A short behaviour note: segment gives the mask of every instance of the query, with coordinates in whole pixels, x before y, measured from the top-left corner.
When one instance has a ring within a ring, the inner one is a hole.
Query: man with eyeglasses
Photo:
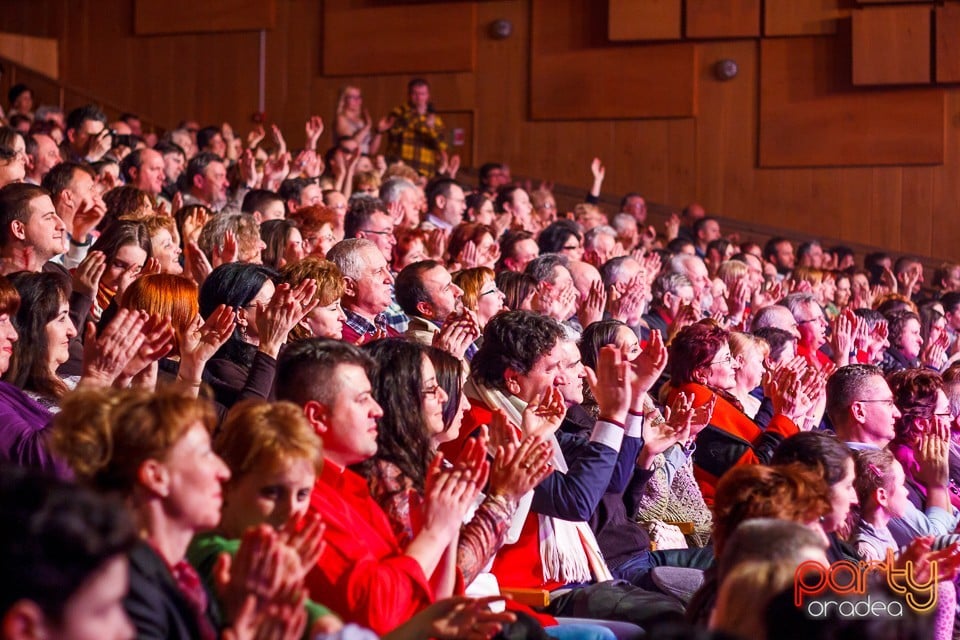
[[[357,238],[366,240],[378,248],[389,269],[396,240],[394,233],[394,221],[381,200],[365,195],[356,195],[350,199],[344,222],[344,238]],[[386,324],[400,335],[407,330],[409,319],[397,303],[393,290],[393,278],[397,275],[391,272],[391,301],[387,308],[381,312]]]
[[[827,322],[824,314],[814,295],[810,293],[795,293],[786,296],[780,304],[787,308],[791,313],[796,323],[800,335],[797,347],[797,354],[802,356],[811,364],[821,367],[831,362],[830,356],[820,350],[826,342],[826,334]]]
[[[839,368],[829,379],[826,388],[826,410],[838,438],[854,451],[886,448],[895,436],[894,425],[901,414],[896,405],[893,394],[880,369],[874,365],[855,364]],[[908,544],[914,537],[924,535],[945,535],[953,532],[960,520],[960,515],[951,507],[946,482],[927,486],[927,510],[921,511],[910,502],[906,514],[901,518],[893,518],[888,525],[899,545]]]

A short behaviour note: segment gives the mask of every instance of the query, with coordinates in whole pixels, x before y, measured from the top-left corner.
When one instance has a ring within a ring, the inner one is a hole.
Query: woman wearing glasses
[[[712,504],[717,481],[731,468],[743,464],[767,463],[780,442],[799,431],[795,420],[806,413],[810,403],[801,396],[798,388],[783,389],[773,395],[774,416],[764,431],[744,413],[742,404],[733,394],[737,384],[736,375],[737,362],[731,354],[727,332],[711,320],[704,320],[682,329],[674,338],[670,346],[668,364],[670,378],[669,405],[681,392],[693,395],[696,408],[716,398],[716,404],[709,424],[697,437],[693,456],[694,472],[706,502]]]
[[[475,312],[481,332],[491,318],[505,309],[505,294],[497,287],[494,270],[486,267],[478,267],[457,272],[452,281],[464,291],[461,299],[465,309]]]

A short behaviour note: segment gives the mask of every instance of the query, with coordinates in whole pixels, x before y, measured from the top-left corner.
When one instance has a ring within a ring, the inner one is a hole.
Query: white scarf
[[[612,580],[612,576],[603,558],[593,532],[585,522],[575,522],[538,514],[541,565],[545,581],[556,581],[565,584]],[[527,404],[515,396],[506,394],[471,380],[464,386],[468,396],[481,402],[492,410],[499,409],[503,410],[509,422],[518,429],[522,426],[522,413]],[[518,539],[532,502],[533,491],[529,491],[521,500],[507,535],[508,542],[512,543]],[[556,472],[566,473],[568,468],[556,437],[552,434],[550,439],[553,450],[552,462]]]

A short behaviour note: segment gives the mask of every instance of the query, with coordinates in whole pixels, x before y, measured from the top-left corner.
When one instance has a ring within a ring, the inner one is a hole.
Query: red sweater
[[[716,485],[722,475],[732,467],[743,464],[768,463],[774,450],[783,439],[799,432],[798,427],[786,416],[779,414],[773,417],[765,430],[761,428],[735,406],[705,386],[694,383],[687,383],[669,393],[668,403],[672,404],[678,393],[683,392],[694,395],[694,406],[698,407],[708,402],[712,397],[717,396],[717,401],[709,425],[696,437],[697,448],[693,455],[694,475],[700,486],[704,499],[709,506],[713,504]]]
[[[325,459],[322,472],[312,492],[310,510],[320,514],[326,526],[324,538],[325,547],[316,567],[308,574],[305,584],[312,599],[326,604],[346,621],[367,627],[382,635],[394,629],[434,601],[432,588],[420,565],[412,557],[404,555],[385,513],[371,497],[365,480],[350,470],[341,470],[332,462]]]

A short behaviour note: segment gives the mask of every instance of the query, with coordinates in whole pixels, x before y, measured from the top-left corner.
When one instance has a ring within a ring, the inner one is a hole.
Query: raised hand
[[[664,223],[666,238],[668,242],[678,237],[681,223],[680,216],[674,211]]]
[[[464,245],[460,253],[456,258],[457,261],[460,266],[460,269],[469,269],[479,266],[479,254],[476,243],[472,240],[468,240]]]
[[[131,379],[170,353],[174,345],[175,331],[169,318],[162,318],[158,316],[151,316],[142,327],[143,341],[135,355],[129,361],[118,378],[118,381]]]
[[[667,364],[667,350],[659,330],[652,330],[647,345],[636,359],[628,364],[628,371],[632,374],[631,385],[633,396],[630,408],[636,412],[641,411],[646,393],[653,387],[662,374]]]
[[[462,359],[470,346],[480,335],[480,331],[476,323],[470,317],[460,316],[458,317],[450,317],[444,324],[440,331],[435,333],[433,339],[433,346],[446,351],[458,359]]]
[[[287,154],[287,145],[281,130],[277,124],[270,125],[271,136],[274,142],[278,146],[275,153],[279,156],[283,156]]]
[[[248,188],[252,189],[256,187],[258,182],[259,177],[254,156],[252,151],[248,149],[242,152],[239,157],[238,163],[240,174],[240,182]]]
[[[532,436],[544,440],[550,439],[560,426],[566,413],[566,409],[560,390],[554,387],[550,387],[544,391],[541,396],[532,400],[523,411],[521,419],[521,431],[527,436]]]
[[[385,116],[378,121],[377,130],[378,133],[385,133],[394,127],[396,123],[396,119],[393,115]]]
[[[276,287],[276,291],[268,304],[259,306],[256,320],[259,339],[259,350],[275,358],[278,354],[280,348],[286,341],[289,333],[317,304],[315,297],[317,284],[315,279],[307,278],[295,289],[291,289],[289,284],[281,284]]]
[[[450,159],[447,170],[447,174],[451,179],[455,179],[458,172],[461,166],[461,158],[458,154],[454,154]]]
[[[296,551],[302,568],[302,573],[299,577],[300,581],[316,566],[324,549],[323,537],[326,528],[319,513],[310,512],[305,516],[301,527],[297,518],[292,518],[280,532],[279,538],[281,542]]]
[[[435,533],[445,546],[459,530],[464,516],[479,489],[473,483],[473,474],[455,469],[442,469],[443,454],[438,453],[427,470],[423,522],[423,530]]]
[[[490,495],[499,495],[515,502],[534,488],[552,472],[551,460],[554,449],[550,443],[533,436],[526,436],[518,446],[512,443],[496,447],[494,459],[490,469],[489,484]]]
[[[586,366],[587,382],[597,401],[600,413],[600,418],[612,421],[619,424],[625,424],[627,414],[632,404],[634,397],[632,386],[634,377],[631,373],[629,362],[624,359],[620,349],[613,345],[606,345],[599,351],[596,371]]]
[[[944,331],[935,341],[926,343],[920,356],[921,364],[939,371],[945,366],[948,358],[947,351],[949,344],[949,335]]]
[[[937,419],[926,421],[925,427],[914,450],[919,469],[916,474],[917,480],[929,489],[946,487],[949,481],[949,425],[942,425]]]
[[[254,149],[262,142],[266,135],[264,128],[262,124],[256,124],[247,135],[246,140],[248,149]]]
[[[73,285],[73,291],[82,295],[93,297],[97,292],[100,280],[106,269],[106,257],[104,253],[100,251],[90,251],[74,272],[72,279]]]
[[[234,309],[225,305],[219,305],[204,322],[198,316],[189,328],[183,331],[176,330],[176,339],[180,356],[180,366],[178,372],[178,380],[193,385],[199,386],[202,374],[206,364],[232,335],[236,325]]]
[[[239,248],[235,231],[229,230],[225,232],[222,243],[214,247],[212,251],[212,267],[215,268],[224,264],[236,262],[239,257]]]
[[[814,400],[803,394],[802,374],[785,368],[781,368],[773,374],[773,378],[770,384],[770,395],[774,412],[786,416],[799,426],[803,424],[804,418],[813,405]]]
[[[254,596],[261,605],[275,598],[283,586],[282,564],[281,555],[293,552],[280,542],[277,532],[266,524],[248,529],[243,535],[236,556],[232,557],[226,553],[221,554],[218,558],[213,571],[214,585],[228,619],[235,620],[243,609],[248,596]]]
[[[92,194],[82,199],[77,210],[74,213],[73,225],[71,231],[71,237],[80,242],[84,241],[89,235],[92,230],[96,228],[106,214],[106,206],[102,198],[99,194]]]
[[[195,241],[188,241],[184,247],[184,274],[195,282],[200,287],[213,268],[208,260]]]
[[[848,309],[838,315],[833,322],[831,338],[830,342],[834,353],[834,361],[837,366],[846,366],[849,362],[849,355],[854,346],[854,336],[856,321],[856,315]]]
[[[600,158],[594,157],[590,165],[591,173],[595,180],[603,180],[605,176],[605,169]]]
[[[305,124],[305,135],[306,141],[305,150],[315,151],[320,138],[324,130],[324,126],[323,119],[317,115],[309,117]]]
[[[111,386],[141,347],[145,337],[141,331],[148,318],[148,314],[143,311],[133,311],[126,309],[120,309],[98,338],[94,324],[88,323],[84,334],[83,364],[80,385],[106,387]]]
[[[270,190],[277,190],[279,186],[283,181],[289,175],[291,158],[290,154],[284,151],[270,156],[267,160],[264,165],[263,188]]]
[[[590,288],[586,296],[581,302],[577,311],[577,316],[581,326],[585,328],[594,323],[603,319],[603,314],[607,301],[607,296],[602,280],[597,280],[591,284]]]

